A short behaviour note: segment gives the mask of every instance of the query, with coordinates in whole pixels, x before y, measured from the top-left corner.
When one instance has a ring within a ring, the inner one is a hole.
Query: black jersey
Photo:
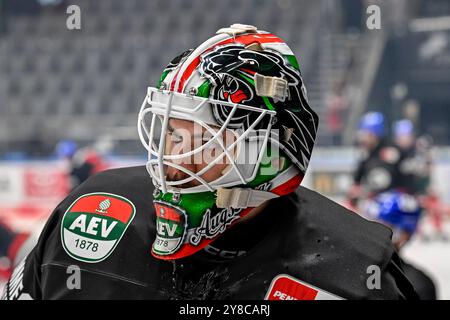
[[[422,300],[436,300],[437,296],[436,292],[436,288],[432,279],[423,271],[414,266],[409,263],[404,263],[403,268],[406,275],[413,285],[417,293]]]
[[[416,194],[425,193],[428,179],[429,179],[429,173],[430,159],[428,154],[424,153],[418,152],[415,146],[405,149],[400,149],[399,171],[400,175],[397,184],[399,189],[402,189],[411,194]]]
[[[156,235],[151,183],[144,166],[104,171],[88,179],[59,204],[50,217],[35,248],[22,263],[18,265],[4,292],[4,299],[236,299],[265,299],[274,279],[282,275],[307,283],[331,294],[346,299],[402,299],[417,298],[414,289],[403,273],[400,261],[391,243],[391,231],[380,224],[368,221],[315,192],[301,187],[296,194],[272,200],[265,210],[252,219],[236,225],[205,249],[189,257],[173,261],[158,260],[151,255],[151,247]],[[379,286],[374,287],[367,284],[377,269]],[[79,271],[79,283],[70,281],[75,269]]]
[[[359,185],[362,185],[369,194],[377,194],[389,190],[399,188],[404,185],[404,178],[400,170],[400,165],[402,158],[402,154],[398,147],[395,146],[384,140],[381,140],[375,148],[363,154],[362,158],[359,163],[354,175],[354,182]]]

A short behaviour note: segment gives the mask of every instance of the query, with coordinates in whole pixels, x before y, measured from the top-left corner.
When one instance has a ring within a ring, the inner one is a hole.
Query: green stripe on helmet
[[[267,97],[262,97],[263,100],[269,110],[274,110],[274,109],[273,105],[272,105]]]
[[[300,70],[299,64],[298,61],[294,55],[287,55],[285,56],[287,60],[288,60],[292,67],[296,69],[296,70]]]
[[[164,194],[161,193],[153,199],[156,200],[162,200],[170,203],[176,206],[180,206],[187,211],[190,221],[191,225],[198,225],[201,223],[204,211],[211,207],[215,204],[216,198],[215,193],[211,192],[205,192],[185,194],[180,194],[180,199],[174,202],[172,193],[168,192]]]
[[[254,85],[254,80],[241,73],[239,73],[240,76],[246,80],[251,84],[254,86],[255,84]]]
[[[157,88],[161,88],[161,85],[164,80],[167,76],[169,74],[170,70],[164,70],[157,84]]]
[[[198,88],[198,91],[196,95],[204,98],[208,98],[210,95],[211,85],[210,81],[207,80],[201,84]]]
[[[269,146],[266,153],[265,152],[262,158],[257,174],[253,180],[246,185],[250,187],[254,188],[266,182],[270,181],[276,177],[279,173],[287,169],[292,163],[292,162],[285,154],[282,150],[278,150],[277,155]],[[285,158],[284,163],[282,168],[277,169],[272,167],[273,163],[273,160],[283,158]]]

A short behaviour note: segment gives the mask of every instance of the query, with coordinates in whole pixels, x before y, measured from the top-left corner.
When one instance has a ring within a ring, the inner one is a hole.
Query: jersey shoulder
[[[307,222],[316,226],[318,231],[332,235],[332,234],[340,240],[346,242],[358,239],[370,240],[371,245],[375,245],[382,248],[388,248],[392,249],[391,243],[392,231],[385,226],[379,223],[365,219],[358,214],[348,209],[317,192],[301,186],[298,191],[296,199],[294,199],[297,209],[296,221],[300,224]]]
[[[145,186],[149,188],[153,189],[150,177],[145,167],[146,166],[136,166],[132,167],[128,167],[104,170],[92,176],[84,183],[80,186],[82,191],[87,189],[100,187],[112,190],[118,190],[121,192],[126,192],[126,190],[133,192],[139,187]],[[131,186],[133,185],[137,186],[134,188]]]
[[[395,253],[391,240],[392,233],[390,229],[378,223],[367,220],[318,193],[301,186],[296,199],[292,200],[296,208],[290,224],[292,229],[286,233],[286,241],[295,245],[285,249],[285,253],[289,258],[301,278],[305,281],[344,298],[359,299],[399,299],[395,281],[390,274],[390,265],[392,257]],[[366,282],[374,272],[380,273],[380,290],[370,290]]]
[[[99,195],[104,194],[105,196],[109,195],[116,196],[130,202],[136,207],[136,211],[140,211],[138,207],[147,206],[152,203],[152,195],[154,188],[144,165],[143,166],[129,167],[115,169],[111,169],[100,172],[92,176],[82,184],[72,191],[60,205],[65,208],[71,205],[81,197],[85,197],[97,194]]]
[[[56,283],[58,275],[63,277],[67,267],[74,264],[79,266],[87,275],[104,274],[111,282],[132,283],[145,283],[146,279],[141,269],[149,265],[151,243],[154,237],[152,194],[153,189],[150,179],[144,167],[130,167],[105,171],[92,176],[68,195],[56,208],[47,222],[39,239],[36,251],[36,255],[42,268],[42,282],[50,284],[48,288],[57,287]],[[48,290],[42,294],[52,297],[54,292]],[[142,262],[129,265],[124,261],[138,261]]]

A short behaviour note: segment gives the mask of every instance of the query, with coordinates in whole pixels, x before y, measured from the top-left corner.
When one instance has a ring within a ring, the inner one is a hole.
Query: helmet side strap
[[[272,193],[267,191],[256,190],[244,188],[233,188],[229,189],[223,188],[218,188],[217,193],[216,204],[218,208],[246,208],[251,207],[251,208],[260,206],[263,203],[267,201],[278,197],[278,195]]]

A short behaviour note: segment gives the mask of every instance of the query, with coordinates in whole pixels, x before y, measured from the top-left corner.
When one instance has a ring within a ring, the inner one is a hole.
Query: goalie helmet
[[[154,202],[156,210],[157,235],[151,251],[154,256],[163,259],[176,259],[190,255],[204,248],[254,208],[269,200],[295,191],[305,174],[314,145],[319,118],[309,105],[298,62],[291,50],[281,39],[270,33],[258,30],[252,26],[236,24],[222,30],[193,50],[188,50],[172,60],[164,70],[156,87],[149,87],[139,114],[138,125],[139,136],[148,152],[147,169],[155,186]],[[194,124],[206,138],[199,143],[189,142],[190,149],[173,152],[173,145],[189,137],[173,141],[171,122],[176,120]],[[201,165],[184,165],[179,161],[203,156],[213,145],[214,149],[212,160],[206,164],[200,160]],[[218,164],[225,161],[226,165],[220,175],[212,179],[207,173]],[[168,177],[168,172],[176,170],[179,174]],[[225,141],[224,136],[231,137],[231,141]]]

